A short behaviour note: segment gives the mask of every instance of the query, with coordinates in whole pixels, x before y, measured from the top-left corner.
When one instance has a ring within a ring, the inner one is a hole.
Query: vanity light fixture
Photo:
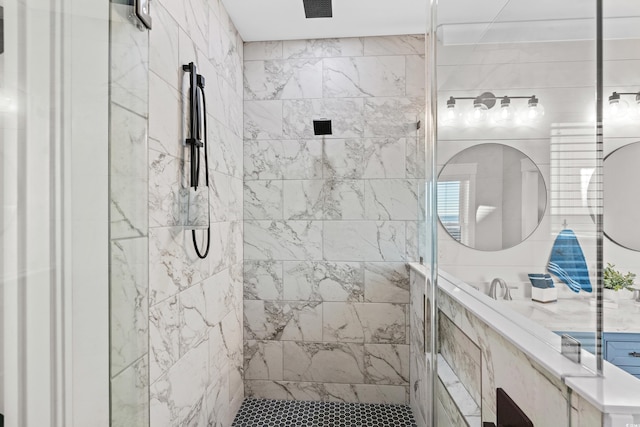
[[[545,112],[544,108],[535,95],[529,96],[508,96],[496,97],[492,92],[486,92],[476,97],[455,97],[451,96],[447,101],[447,107],[444,113],[441,121],[442,125],[451,126],[457,124],[461,115],[458,111],[456,100],[473,100],[473,107],[464,114],[467,124],[475,126],[481,124],[489,119],[494,122],[504,125],[508,125],[514,123],[533,123],[538,121],[544,116]],[[517,110],[512,104],[512,100],[527,99],[527,105]],[[500,100],[499,108],[489,111],[496,105],[498,100]]]
[[[621,98],[621,96],[635,96],[635,101],[631,110],[632,114],[640,118],[640,92],[613,92],[611,96],[609,96],[609,104],[607,109],[605,112],[606,117],[616,120],[623,119],[628,115],[630,108],[628,102]]]

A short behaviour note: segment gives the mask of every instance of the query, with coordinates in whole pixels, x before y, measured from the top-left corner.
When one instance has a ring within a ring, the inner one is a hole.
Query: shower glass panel
[[[110,100],[109,104],[110,142],[110,359],[111,427],[143,427],[149,425],[149,322],[148,215],[148,94],[149,32],[136,18],[134,6],[124,2],[110,2]]]
[[[438,226],[438,268],[467,284],[461,288],[509,318],[530,326],[529,333],[560,351],[560,334],[567,333],[582,342],[583,349],[590,351],[582,357],[582,364],[595,373],[599,370],[598,357],[600,352],[599,309],[602,234],[599,227],[602,198],[600,182],[602,160],[601,141],[597,133],[598,58],[597,53],[597,1],[535,2],[496,0],[481,3],[459,0],[445,0],[438,3],[437,60],[437,122]],[[501,288],[494,279],[503,279],[508,289]],[[617,90],[627,90],[628,82]]]

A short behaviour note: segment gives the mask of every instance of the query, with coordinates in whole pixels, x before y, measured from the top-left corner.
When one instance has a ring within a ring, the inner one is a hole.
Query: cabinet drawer
[[[617,366],[621,369],[625,371],[639,379],[640,379],[640,366]]]
[[[624,341],[607,341],[606,356],[608,361],[620,367],[640,367],[640,342]]]

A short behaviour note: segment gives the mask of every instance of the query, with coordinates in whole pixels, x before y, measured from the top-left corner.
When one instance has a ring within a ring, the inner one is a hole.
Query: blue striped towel
[[[560,232],[557,237],[552,248],[550,259],[547,267],[548,271],[556,276],[563,282],[573,291],[577,293],[581,290],[588,292],[592,292],[592,288],[584,255],[577,238],[572,230],[566,229]]]

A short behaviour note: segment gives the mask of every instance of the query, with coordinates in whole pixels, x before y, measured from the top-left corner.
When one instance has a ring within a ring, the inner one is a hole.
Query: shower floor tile
[[[410,407],[401,405],[371,404],[328,402],[294,401],[259,399],[245,399],[231,427],[296,427],[300,426],[329,427],[410,427],[416,426]]]

